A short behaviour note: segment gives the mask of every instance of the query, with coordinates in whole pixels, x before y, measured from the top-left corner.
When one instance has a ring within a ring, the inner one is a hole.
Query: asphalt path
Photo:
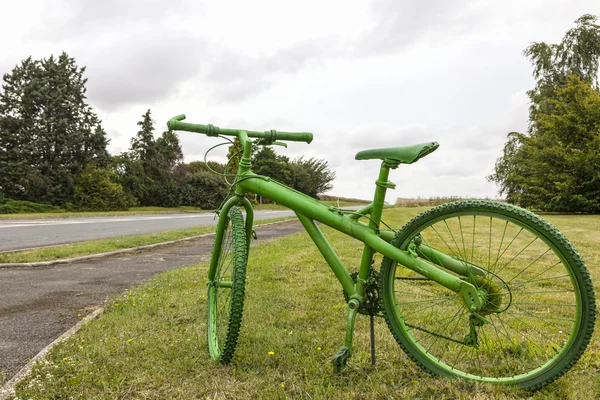
[[[120,216],[55,218],[43,219],[6,219],[0,220],[0,252],[50,246],[104,238],[155,233],[170,230],[182,229],[199,226],[216,225],[217,221],[214,213],[182,213],[180,214],[151,214]],[[295,215],[291,210],[256,210],[255,215],[255,220],[269,219]]]
[[[213,237],[209,236],[152,251],[94,260],[78,263],[41,267],[21,267],[0,269],[0,378],[3,374],[7,381],[40,351],[79,321],[78,314],[84,316],[103,305],[107,297],[119,293],[134,285],[145,281],[155,274],[167,270],[174,269],[208,260],[211,250]],[[256,227],[258,242],[270,240],[303,230],[297,219],[276,224]],[[204,289],[198,296],[206,296]]]

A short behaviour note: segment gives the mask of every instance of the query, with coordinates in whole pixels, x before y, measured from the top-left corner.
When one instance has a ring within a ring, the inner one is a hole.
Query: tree
[[[597,16],[585,15],[576,21],[577,26],[566,33],[560,44],[534,43],[523,52],[533,63],[536,86],[528,92],[531,101],[529,130],[525,134],[513,132],[509,134],[503,155],[497,160],[494,172],[488,179],[499,184],[501,193],[505,194],[509,201],[525,206],[550,211],[573,211],[596,212],[600,211],[598,176],[597,172],[600,168],[599,144],[600,126],[600,95],[598,91],[597,78],[600,56],[600,26],[596,24]]]
[[[312,158],[305,160],[302,156],[292,161],[291,165],[293,172],[293,187],[297,190],[317,199],[319,194],[327,192],[333,187],[332,182],[335,177],[335,173],[329,169],[327,161],[320,159]]]
[[[293,171],[288,157],[276,154],[274,150],[269,146],[262,146],[253,156],[252,165],[252,169],[256,174],[268,176],[280,182],[293,187]]]
[[[57,59],[52,56],[46,59],[34,60],[30,57],[3,77],[3,85],[0,97],[0,188],[8,197],[54,204],[61,204],[72,199],[75,178],[89,163],[104,167],[110,158],[106,150],[108,140],[99,119],[85,100],[85,86],[87,79],[83,77],[85,67],[79,68],[73,59],[63,52]]]
[[[228,151],[227,158],[229,161],[226,166],[227,166],[226,170],[228,174],[232,175],[237,173],[237,169],[243,155],[243,147],[241,141],[236,137],[231,145],[229,146]]]
[[[192,162],[178,167],[185,170],[185,178],[183,183],[180,187],[181,195],[181,204],[186,205],[199,207],[203,209],[216,209],[227,196],[229,192],[229,185],[227,185],[222,176],[217,175],[209,169],[223,174],[226,166],[215,162],[209,162],[208,166],[203,162]]]
[[[172,131],[166,131],[155,141],[154,136],[154,122],[151,117],[151,111],[149,108],[137,125],[141,128],[131,140],[130,151],[121,155],[116,161],[115,167],[120,181],[127,190],[138,199],[142,205],[175,207],[179,205],[179,190],[174,175],[176,166],[183,162],[183,155],[178,136]]]
[[[122,186],[115,182],[116,175],[111,170],[104,168],[97,168],[89,164],[77,178],[74,190],[74,204],[79,210],[92,211],[119,210],[126,210],[130,207],[136,204],[135,198],[124,191]]]
[[[276,154],[272,148],[268,146],[264,146],[253,155],[253,171],[258,174],[268,176],[312,197],[317,198],[318,194],[326,192],[332,188],[332,182],[335,177],[335,173],[329,170],[328,163],[323,160],[314,158],[306,159],[300,157],[290,162],[288,157]]]

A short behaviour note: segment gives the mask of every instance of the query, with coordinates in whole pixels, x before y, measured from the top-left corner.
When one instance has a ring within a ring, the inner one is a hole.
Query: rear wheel
[[[218,262],[214,280],[209,284],[208,293],[208,327],[207,332],[209,355],[224,364],[231,362],[235,351],[241,326],[244,300],[247,257],[247,248],[246,235],[243,217],[240,208],[234,206],[229,211],[224,233],[219,241],[215,240],[213,248],[212,259],[216,258]]]
[[[382,293],[387,323],[395,339],[410,357],[426,370],[437,375],[516,385],[530,389],[537,389],[551,382],[563,374],[580,358],[592,335],[595,316],[595,300],[590,275],[576,250],[556,228],[528,211],[508,204],[488,201],[463,201],[439,206],[419,215],[407,224],[391,243],[403,250],[422,244],[461,261],[463,265],[476,268],[479,274],[463,277],[475,286],[486,304],[479,312],[480,318],[470,313],[460,296],[387,258],[382,261]],[[429,259],[421,252],[419,258],[434,265],[439,260]]]

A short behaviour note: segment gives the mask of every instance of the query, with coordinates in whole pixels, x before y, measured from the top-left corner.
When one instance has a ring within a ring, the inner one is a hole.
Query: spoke
[[[461,218],[459,214],[458,219],[459,225],[461,237],[463,249],[464,254],[465,258],[464,258],[466,262],[468,260],[464,238],[463,232]]]
[[[449,232],[452,239],[456,246],[458,253],[461,254],[460,247],[456,241],[454,237],[454,236],[450,230],[450,229],[446,221],[447,220],[443,220],[446,227],[448,231]],[[464,260],[466,257],[461,256],[460,258]]]
[[[502,253],[498,259],[497,259],[495,265],[494,263],[494,267],[497,266],[497,265],[501,258],[520,234],[523,230],[525,228],[521,228],[519,231],[507,246],[502,252]],[[494,268],[494,273],[496,274],[500,272],[498,271],[497,273],[495,269]],[[533,240],[535,241],[537,238],[537,237]]]
[[[528,266],[523,269],[507,282],[507,284],[511,283],[513,280],[524,272],[531,266],[538,261],[546,254],[551,250],[550,246],[548,249],[535,260],[528,265]]]
[[[461,306],[448,322],[442,329],[442,331],[445,331],[446,329],[453,321],[462,310],[464,314],[464,310]],[[430,353],[430,350],[434,344],[436,344],[442,336],[438,334],[434,334],[435,338],[430,344],[426,350],[427,353]],[[454,331],[458,325],[458,320],[459,322],[462,316],[462,315],[456,320],[457,322],[454,328],[450,330],[450,333]],[[437,354],[436,357],[438,357]]]
[[[508,329],[507,331],[506,325],[508,325],[516,334],[518,340],[518,335],[522,335],[524,339],[532,343],[538,348],[540,349],[542,356],[544,352],[544,349],[542,348],[535,342],[530,339],[524,334],[506,321],[503,321],[498,315],[498,318],[507,333],[505,334],[510,338],[509,334],[508,336]],[[518,346],[520,342],[516,341],[513,341],[511,337],[511,343],[514,346]]]
[[[555,267],[563,263],[560,261],[555,264],[551,266],[545,270],[541,272],[537,275],[532,278],[531,280],[527,281],[524,282],[517,286],[513,288],[512,289],[513,293],[517,289],[524,286],[526,284],[530,282],[535,282],[535,280],[532,280],[540,276],[549,271]],[[549,278],[544,278],[547,279],[551,279]]]
[[[429,307],[433,307],[433,306],[441,304],[455,299],[451,298],[449,298],[433,304],[418,309],[413,311],[413,312],[406,314],[402,316],[404,318],[410,315],[412,315],[420,311]]]
[[[473,227],[472,242],[471,263],[473,262],[474,258],[474,244],[475,238],[476,220],[476,215],[473,215]]]
[[[563,346],[560,346],[560,345],[550,338],[549,338],[547,334],[544,334],[540,332],[532,326],[532,325],[525,322],[510,312],[505,312],[505,314],[507,314],[511,315],[518,321],[524,324],[525,324],[525,326],[529,328],[535,332],[543,338],[546,338],[560,348]],[[522,332],[521,333],[520,331],[521,335],[525,336],[528,340],[535,344],[531,339]],[[554,326],[550,325],[542,319],[538,317],[538,319],[542,320],[543,321],[550,326],[554,328],[556,328]],[[526,311],[521,309],[521,311],[527,312]]]
[[[570,293],[574,293],[574,290],[568,290],[564,289],[566,290],[560,290],[546,291],[542,291],[524,292],[518,292],[521,294],[538,294],[557,293],[563,293],[567,292]]]
[[[508,225],[508,221],[506,221],[503,232],[502,236],[495,261],[493,265],[491,266],[490,266],[489,270],[491,270],[494,268],[498,261],[500,257],[500,253]]]
[[[505,346],[502,345],[502,341],[500,337],[500,333],[496,327],[496,325],[490,317],[489,320],[490,324],[494,330],[496,336],[498,340],[498,344],[500,347],[500,348],[504,349]],[[502,356],[506,361],[507,359],[506,357],[503,350],[498,353],[502,354]],[[508,337],[509,341],[507,342],[512,343],[512,341],[510,337]]]
[[[467,347],[468,346],[464,345],[462,346],[461,346],[453,362],[453,365],[456,365],[459,360],[459,358],[463,351],[465,347]],[[456,329],[459,325],[460,321],[465,314],[466,313],[464,313],[460,315],[457,321],[457,322],[453,328],[453,330],[457,330]]]
[[[574,304],[552,303],[529,302],[528,302],[514,302],[511,304],[515,305],[519,304],[520,305],[536,305],[549,306],[568,307],[575,307],[578,305]]]
[[[395,290],[395,293],[403,293],[411,295],[416,295],[425,297],[438,298],[442,297],[442,295],[431,295],[417,294],[413,292],[409,292],[403,291]],[[407,303],[402,303],[405,304]]]
[[[491,247],[492,229],[492,222],[493,220],[491,216],[490,218],[490,222],[489,237],[488,256],[488,269],[490,268],[491,256]]]
[[[572,324],[574,321],[573,319],[564,317],[548,316],[545,317],[545,319],[549,320],[564,321],[568,322]],[[530,314],[524,313],[520,313],[512,311],[511,314],[516,315],[528,316]]]
[[[521,250],[507,263],[499,270],[495,273],[498,274],[511,263],[521,254],[534,242],[538,239],[537,235],[528,245]],[[512,242],[511,243],[512,245]]]
[[[478,348],[473,347],[472,350],[477,356],[478,365],[479,365],[480,376],[483,376],[481,375],[483,372],[483,368],[481,362],[480,352],[478,349]]]
[[[483,326],[477,331],[479,335],[479,338],[483,337],[484,340],[479,340],[484,343],[487,350],[486,358],[490,361],[491,361],[489,355],[494,353],[491,349],[489,345],[487,337],[485,333],[484,327]],[[487,376],[482,374],[481,376]],[[486,374],[488,373],[487,371]]]
[[[424,300],[415,301],[407,302],[401,302],[402,305],[416,304],[421,303],[427,302],[431,302],[431,300],[430,299],[426,299]],[[449,297],[448,300],[450,300]]]
[[[517,306],[514,307],[516,308],[524,313],[529,316],[537,319],[541,321],[548,326],[553,329],[553,330],[557,328],[556,326],[551,324],[544,319],[532,313]],[[514,314],[514,312],[510,311],[511,312],[506,312],[510,315]],[[547,336],[547,334],[542,334],[542,336]]]
[[[509,335],[508,330],[505,325],[503,320],[502,320],[498,314],[494,314],[500,323],[500,324],[504,330],[504,333],[503,333],[507,338],[508,339],[510,344],[512,345],[516,344],[515,343],[512,337]]]
[[[456,258],[460,260],[462,258],[458,255],[457,255],[451,247],[446,241],[437,231],[433,225],[431,227],[434,231],[440,238]]]
[[[524,286],[525,285],[534,282],[538,282],[556,279],[568,277],[570,278],[570,275],[566,274],[568,275],[562,275],[554,277],[544,278],[533,280],[531,280],[527,281],[512,289],[513,292],[517,289]]]

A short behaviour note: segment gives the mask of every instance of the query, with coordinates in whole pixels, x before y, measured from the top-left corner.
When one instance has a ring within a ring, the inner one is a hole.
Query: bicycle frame
[[[383,161],[377,181],[373,203],[348,216],[336,207],[326,206],[317,200],[266,177],[256,175],[250,171],[250,160],[252,145],[245,132],[241,131],[238,136],[244,147],[244,154],[239,164],[235,194],[222,206],[216,234],[218,244],[227,224],[227,215],[230,208],[235,205],[243,206],[246,211],[246,228],[248,245],[250,241],[253,223],[253,207],[245,197],[246,193],[251,192],[268,198],[294,211],[302,224],[338,279],[349,298],[361,304],[365,299],[365,292],[367,280],[370,274],[373,255],[377,252],[461,295],[470,309],[475,312],[483,305],[475,286],[437,266],[417,258],[416,254],[434,254],[438,265],[462,276],[478,275],[478,271],[462,262],[421,244],[409,251],[400,250],[390,243],[394,236],[393,232],[379,229],[386,191],[393,184],[388,182],[389,170],[399,165],[389,160]],[[320,230],[315,221],[320,222],[364,243],[358,277],[355,284],[346,268]],[[210,264],[209,281],[213,281],[217,265]],[[370,214],[369,225],[359,222],[359,218]],[[216,248],[212,251],[221,251]]]

